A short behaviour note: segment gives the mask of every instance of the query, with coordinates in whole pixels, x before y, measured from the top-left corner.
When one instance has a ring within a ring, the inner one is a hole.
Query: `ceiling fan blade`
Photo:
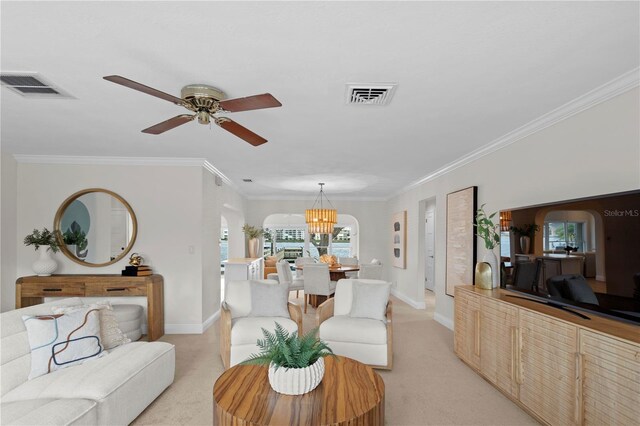
[[[241,98],[239,98],[219,101],[219,105],[225,110],[229,112],[236,112],[283,106],[275,97],[268,93]]]
[[[220,119],[216,120],[216,124],[229,132],[242,139],[254,146],[258,146],[267,142],[267,140],[258,135],[241,125],[232,120],[225,117]]]
[[[112,75],[103,77],[104,79],[147,94],[160,98],[179,105],[183,105],[184,101],[180,98],[174,96],[158,90],[142,84],[118,75]]]
[[[195,115],[182,114],[157,124],[141,131],[144,133],[153,134],[157,135],[191,121],[197,116]]]

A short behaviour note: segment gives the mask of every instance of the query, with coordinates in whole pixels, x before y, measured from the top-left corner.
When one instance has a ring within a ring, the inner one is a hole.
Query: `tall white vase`
[[[39,276],[50,276],[57,268],[57,263],[52,257],[48,246],[41,246],[40,250],[38,250],[40,255],[38,259],[32,264],[32,268],[35,273]]]
[[[482,261],[487,263],[491,266],[492,288],[496,288],[499,287],[500,277],[500,271],[498,261],[494,252],[491,250],[486,249],[484,253]]]
[[[528,236],[521,236],[520,239],[520,246],[523,254],[529,254],[530,246],[530,237]]]
[[[258,253],[259,239],[257,238],[253,238],[248,241],[248,244],[249,258],[256,258],[258,257]]]

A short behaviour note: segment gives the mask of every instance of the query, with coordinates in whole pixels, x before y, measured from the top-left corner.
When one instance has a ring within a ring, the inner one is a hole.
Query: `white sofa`
[[[31,357],[27,333],[21,315],[42,315],[51,314],[51,306],[79,305],[83,302],[78,298],[71,298],[2,313],[0,317],[0,343],[1,425],[125,425],[131,422],[173,382],[175,369],[175,350],[173,345],[165,342],[133,342],[114,348],[105,356],[74,366],[66,368],[29,380]]]

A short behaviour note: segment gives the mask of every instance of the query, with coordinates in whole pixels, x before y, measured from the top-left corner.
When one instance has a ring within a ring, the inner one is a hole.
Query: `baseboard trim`
[[[201,324],[165,324],[165,334],[203,334],[208,328],[212,326],[215,321],[220,318],[220,310],[218,310],[215,312]]]
[[[214,314],[209,317],[202,325],[203,332],[205,331],[212,326],[215,321],[220,318],[220,310],[217,310]]]
[[[202,334],[203,330],[202,324],[165,324],[165,334]]]
[[[434,313],[434,320],[449,329],[453,331],[454,329],[454,325],[453,320],[438,313]]]
[[[415,309],[426,309],[426,304],[424,301],[420,302],[413,300],[403,293],[394,288],[394,289],[391,290],[391,294],[409,305]]]

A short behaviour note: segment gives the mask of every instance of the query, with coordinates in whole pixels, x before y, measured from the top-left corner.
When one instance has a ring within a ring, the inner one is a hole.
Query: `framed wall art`
[[[474,267],[477,253],[474,223],[477,206],[477,187],[474,186],[447,194],[446,219],[446,294],[453,297],[455,285],[469,285],[473,284]]]
[[[394,213],[392,217],[392,265],[397,268],[406,269],[406,222],[407,212],[405,211]]]

